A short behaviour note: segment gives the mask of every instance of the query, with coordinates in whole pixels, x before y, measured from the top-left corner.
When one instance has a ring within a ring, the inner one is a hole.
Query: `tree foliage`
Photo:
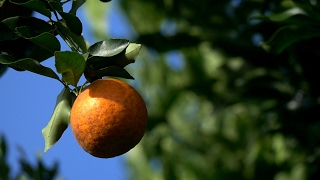
[[[50,148],[58,141],[69,124],[70,112],[75,98],[87,84],[107,76],[112,76],[130,79],[134,79],[124,68],[129,64],[134,63],[135,59],[138,55],[141,48],[140,44],[131,43],[127,40],[114,38],[101,41],[91,45],[86,40],[82,34],[83,29],[81,20],[76,16],[77,11],[87,0],[81,0],[73,1],[69,0],[65,1],[55,0],[0,0],[0,77],[8,67],[21,71],[27,71],[51,78],[60,81],[64,87],[61,94],[58,96],[56,106],[52,116],[47,126],[42,131],[45,142],[45,152]],[[54,56],[55,70],[44,66],[40,63]],[[61,45],[58,36],[60,36],[70,49],[69,51],[61,51]],[[87,81],[82,85],[78,86],[78,82],[83,74]],[[33,17],[33,11],[47,18]],[[69,11],[63,6],[67,3],[72,3]],[[104,0],[101,2],[109,2],[109,0]]]
[[[141,55],[143,62],[136,69],[139,90],[143,93],[148,105],[149,115],[148,131],[140,147],[133,150],[128,157],[128,162],[131,166],[132,179],[274,179],[278,180],[295,179],[316,179],[320,171],[319,160],[320,125],[319,116],[320,109],[319,102],[320,91],[318,70],[319,48],[319,22],[320,18],[318,1],[290,0],[275,1],[271,0],[258,1],[252,0],[243,1],[239,0],[221,1],[202,0],[198,1],[160,0],[149,1],[141,0],[120,1],[122,9],[137,34],[136,41],[148,47]]]
[[[148,106],[149,116],[148,131],[140,146],[129,152],[128,160],[132,179],[274,179],[278,180],[301,179],[315,179],[319,176],[320,168],[319,148],[320,136],[319,106],[320,88],[317,61],[319,57],[318,43],[319,39],[320,6],[317,0],[245,0],[197,0],[156,0],[152,1],[140,0],[120,1],[122,9],[135,31],[137,41],[147,47],[142,50],[138,65],[131,68],[136,74],[136,86],[143,95]],[[73,29],[68,26],[68,19],[74,16],[61,13],[61,17],[67,22],[63,23],[57,22],[56,26],[74,42],[78,42],[76,48],[90,50],[79,36],[79,28]],[[45,32],[52,32],[44,27],[40,30],[44,35],[40,39],[36,39],[25,26],[19,26],[16,30],[21,37],[11,34],[10,38],[20,38],[25,43],[33,44],[49,37]],[[104,54],[100,57],[93,57],[89,62],[92,67],[104,66],[107,60],[100,64],[95,62],[108,56]],[[84,73],[95,79],[91,69],[85,69]],[[101,42],[90,48],[99,47],[108,48]],[[40,59],[45,58],[50,52],[44,51]],[[109,66],[120,65],[115,61]],[[5,32],[13,31],[10,27]],[[110,53],[119,49],[113,48]],[[11,51],[19,55],[19,51]]]
[[[1,168],[0,175],[0,180],[25,180],[29,179],[36,180],[52,180],[57,178],[58,170],[59,166],[57,162],[56,162],[51,166],[47,166],[42,160],[41,158],[37,159],[36,164],[34,164],[30,163],[28,159],[22,155],[19,159],[19,166],[20,164],[19,170],[16,174],[12,175],[12,171],[11,167],[7,161],[9,146],[8,148],[7,143],[5,138],[1,133],[0,135],[0,170]]]

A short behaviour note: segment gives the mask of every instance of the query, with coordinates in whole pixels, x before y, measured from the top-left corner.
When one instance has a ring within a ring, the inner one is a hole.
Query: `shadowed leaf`
[[[60,49],[60,43],[59,41],[53,34],[49,33],[43,33],[39,35],[35,35],[30,29],[31,28],[24,26],[26,27],[21,27],[17,28],[17,30],[20,34],[24,38],[29,40],[40,46],[49,52],[53,54],[55,51],[59,51]]]
[[[114,66],[110,66],[99,70],[95,73],[97,74],[101,77],[106,76],[111,76],[123,78],[128,79],[134,79],[126,70],[119,66],[118,66],[112,65]]]
[[[72,2],[72,6],[69,13],[76,15],[77,10],[87,1],[85,0],[76,0]]]
[[[27,26],[32,30],[34,34],[41,34],[45,32],[51,32],[54,30],[54,26],[51,25],[45,21],[34,17],[21,17],[15,16],[17,17],[11,17],[6,19],[1,22],[2,23],[7,26],[7,27],[13,31],[16,31],[16,28],[20,27],[24,27]]]
[[[10,0],[10,2],[29,8],[33,10],[50,18],[51,17],[51,13],[50,10],[47,9],[44,3],[38,0]]]
[[[66,25],[70,30],[72,32],[78,35],[81,35],[82,31],[82,24],[78,17],[70,13],[60,12],[59,13],[63,19],[66,24]]]
[[[9,55],[0,55],[0,63],[9,65],[15,67],[25,70],[41,75],[55,79],[60,80],[57,74],[51,69],[42,65],[37,61],[33,59],[30,58],[22,59],[16,61],[14,57]]]
[[[82,35],[78,35],[70,31],[70,30],[64,22],[58,21],[56,24],[61,34],[62,33],[70,42],[71,40],[73,47],[74,45],[76,49],[81,51],[82,52],[87,52],[87,48],[89,47],[89,43],[86,41]]]
[[[294,43],[299,41],[313,38],[318,37],[320,37],[320,33],[318,28],[308,27],[287,26],[285,26],[276,31],[275,34],[267,41],[261,44],[262,48],[264,48],[266,51],[274,53],[279,54],[285,50],[288,47]]]

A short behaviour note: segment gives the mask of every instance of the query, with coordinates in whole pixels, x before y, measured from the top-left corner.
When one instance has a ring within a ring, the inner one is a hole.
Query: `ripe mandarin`
[[[119,80],[109,78],[107,79],[100,79],[93,82],[80,93],[73,104],[70,117],[70,121],[73,133],[80,146],[88,153],[96,157],[105,158],[109,158],[121,155],[127,152],[139,143],[143,136],[146,128],[148,116],[146,106],[140,94],[131,86]]]

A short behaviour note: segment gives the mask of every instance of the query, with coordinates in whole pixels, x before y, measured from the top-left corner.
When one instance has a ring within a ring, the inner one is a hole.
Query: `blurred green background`
[[[240,179],[293,180],[316,179],[320,174],[320,86],[319,75],[320,45],[320,6],[317,0],[160,0],[122,0],[119,4],[132,29],[127,37],[130,41],[143,44],[143,48],[137,61],[127,69],[135,78],[133,85],[145,99],[149,113],[149,122],[147,132],[141,143],[128,154],[129,176],[135,180],[172,180],[176,179],[191,180],[206,179],[227,180]],[[102,9],[90,2],[85,8],[92,23],[91,27],[97,39],[109,38],[105,35],[104,20],[101,15],[108,9]]]

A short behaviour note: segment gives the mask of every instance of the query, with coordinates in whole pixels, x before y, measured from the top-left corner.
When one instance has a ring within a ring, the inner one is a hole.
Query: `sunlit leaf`
[[[126,47],[125,55],[127,59],[131,60],[135,60],[139,53],[141,49],[141,44],[132,43],[131,42],[127,48]]]
[[[54,111],[50,120],[46,127],[42,129],[42,134],[44,138],[45,142],[45,145],[44,152],[47,152],[61,137],[63,133],[67,128],[69,124],[70,120],[70,113],[74,94],[71,93],[69,89],[65,88],[64,88],[58,96],[56,101],[56,105]]]
[[[109,39],[107,40],[98,42],[89,47],[88,51],[92,56],[109,57],[114,56],[120,53],[129,45],[129,41],[124,39]]]
[[[57,70],[58,73],[62,74],[62,79],[69,84],[76,86],[81,76],[84,71],[86,64],[85,59],[83,56],[76,52],[70,52],[66,51],[64,52],[56,52],[55,55],[55,66]]]

